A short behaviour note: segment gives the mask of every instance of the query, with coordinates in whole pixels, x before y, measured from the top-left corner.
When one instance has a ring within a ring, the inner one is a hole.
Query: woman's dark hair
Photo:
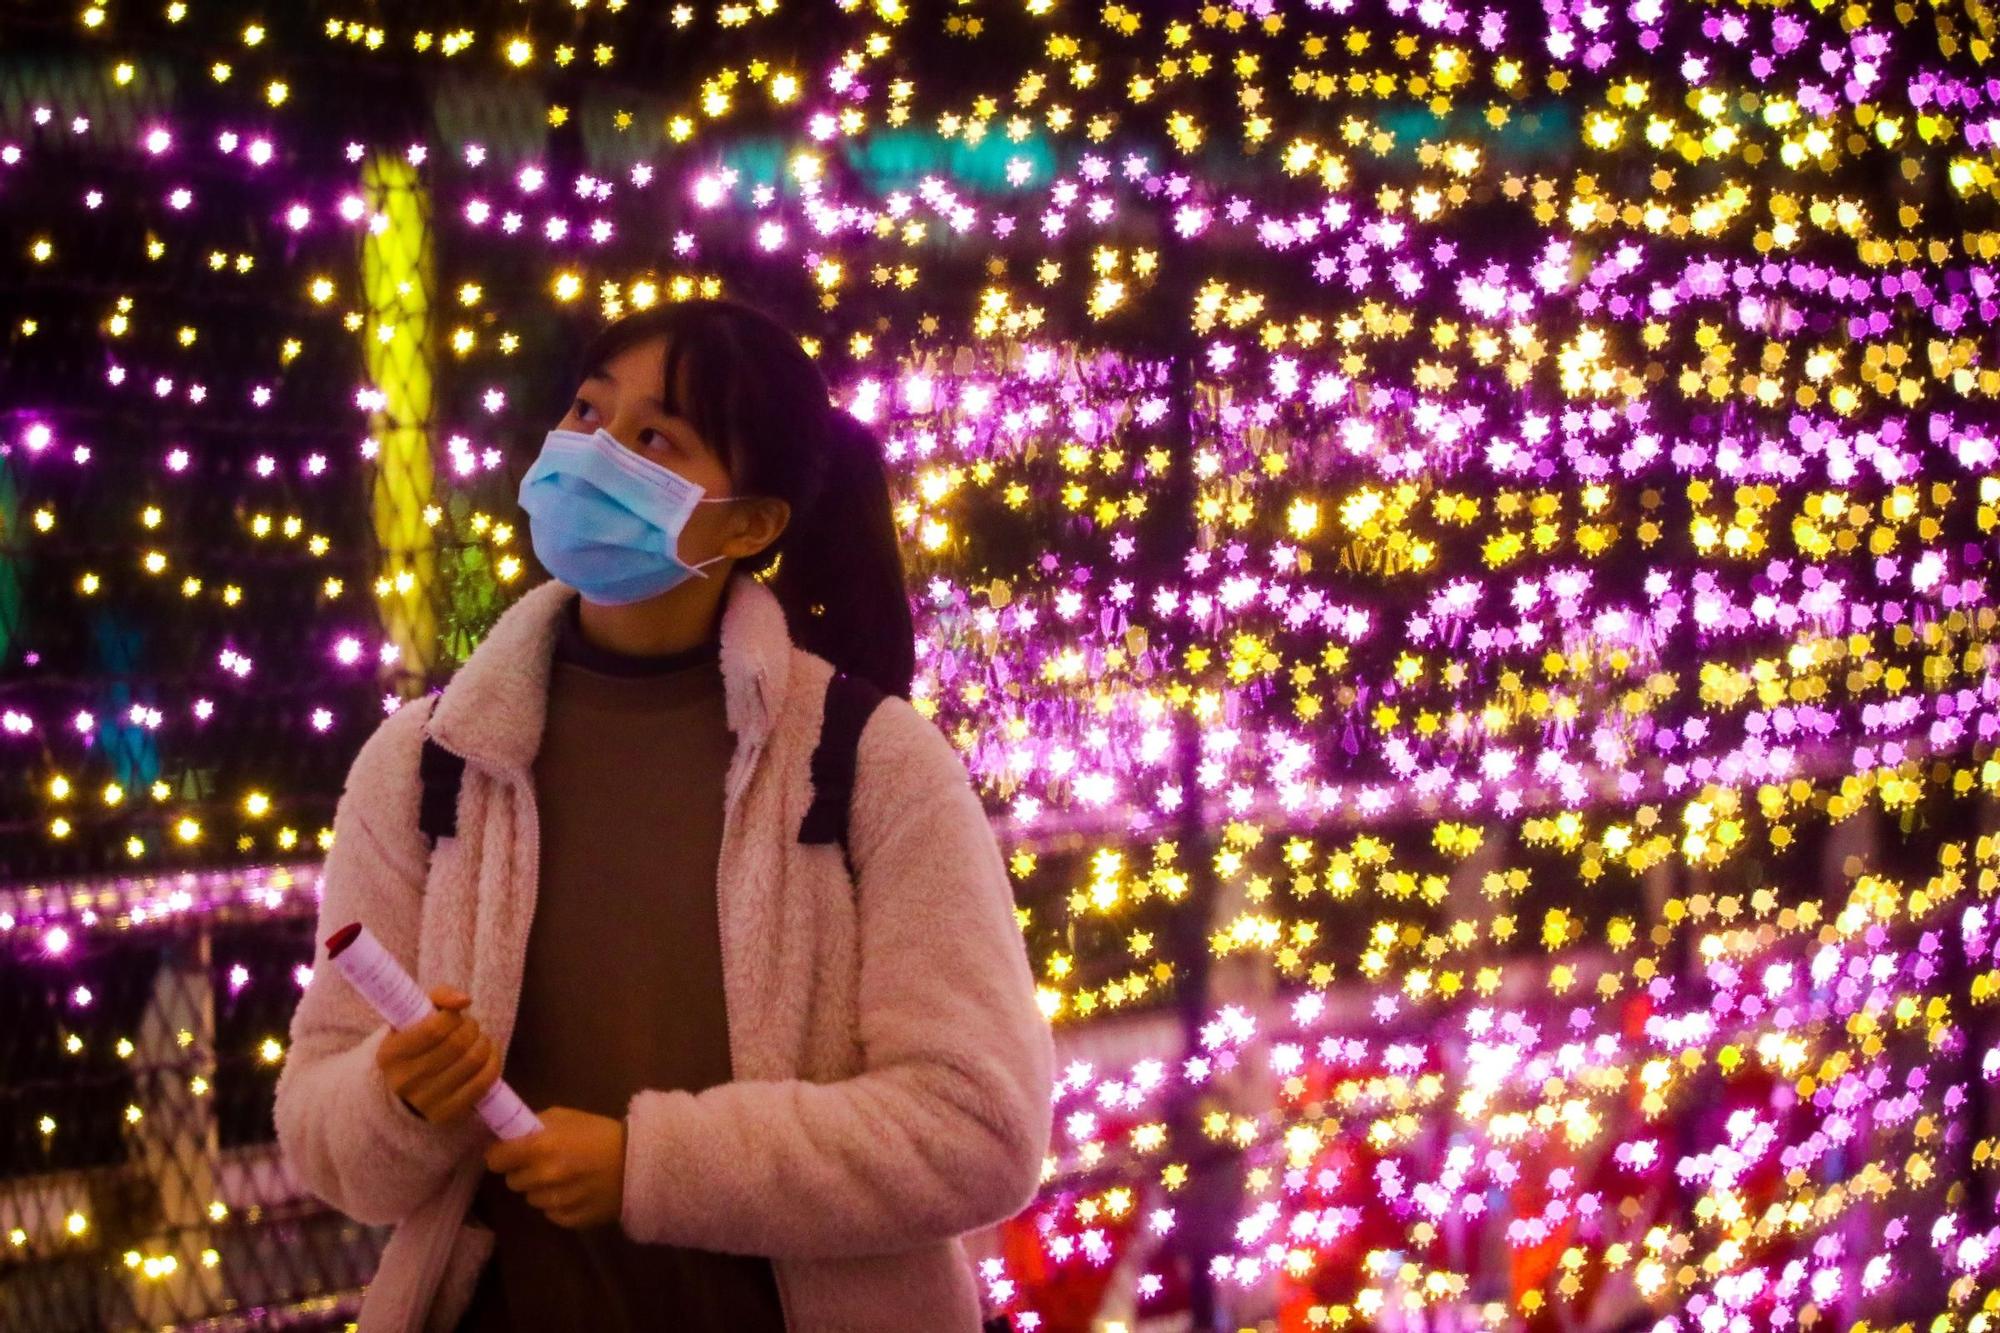
[[[577,380],[634,344],[663,337],[666,349],[661,403],[695,429],[722,457],[737,495],[781,498],[790,504],[791,517],[782,536],[762,553],[738,563],[753,575],[778,565],[767,581],[783,607],[795,642],[888,693],[909,698],[914,669],[914,629],[884,461],[875,437],[861,422],[833,405],[826,381],[797,338],[769,315],[736,301],[702,299],[665,303],[625,315],[600,330],[582,350]]]

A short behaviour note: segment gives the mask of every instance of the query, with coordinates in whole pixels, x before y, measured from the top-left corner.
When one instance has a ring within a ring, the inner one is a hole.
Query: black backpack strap
[[[426,735],[423,739],[419,765],[421,791],[418,826],[434,848],[439,837],[456,836],[457,801],[465,764],[463,758],[447,750]]]
[[[866,679],[836,671],[828,680],[819,741],[811,759],[810,767],[814,796],[800,825],[799,842],[803,844],[839,843],[851,880],[855,873],[848,842],[849,809],[857,766],[859,741],[866,723],[884,694]]]

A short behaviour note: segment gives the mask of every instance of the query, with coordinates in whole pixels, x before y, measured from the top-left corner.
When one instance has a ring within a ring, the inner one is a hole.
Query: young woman
[[[521,484],[534,549],[553,576],[510,607],[441,693],[403,705],[361,747],[336,810],[311,981],[296,1010],[274,1110],[281,1148],[305,1187],[360,1222],[395,1226],[361,1310],[361,1333],[394,1330],[969,1331],[979,1328],[979,1296],[959,1235],[1015,1214],[1036,1193],[1050,1131],[1053,1062],[998,845],[956,749],[909,700],[915,645],[884,467],[869,433],[830,403],[825,381],[795,340],[765,316],[733,303],[692,301],[621,318],[587,347],[575,400]],[[850,797],[851,874],[838,844],[800,842],[828,679],[838,667],[885,692],[861,733]],[[326,961],[326,935],[359,920],[427,987],[438,1013],[392,1032]],[[418,827],[425,739],[461,770],[451,833],[430,842]],[[471,1111],[502,1069],[545,1128],[503,1143]]]

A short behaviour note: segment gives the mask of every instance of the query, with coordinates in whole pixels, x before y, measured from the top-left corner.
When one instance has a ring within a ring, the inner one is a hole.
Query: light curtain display
[[[125,1272],[123,1319],[158,1322],[255,1304],[302,1318],[366,1269],[274,1279],[245,1204],[193,1193],[143,1226],[60,1181],[122,1159],[157,1103],[201,1158],[251,1150],[308,948],[314,870],[347,759],[387,709],[445,676],[533,574],[512,485],[561,407],[572,350],[605,317],[702,294],[757,300],[791,322],[889,454],[920,636],[915,702],[961,746],[1007,848],[1042,1000],[1065,1054],[1044,1194],[980,1249],[986,1294],[1023,1329],[1137,1328],[1191,1310],[1228,1328],[1989,1328],[2000,1309],[1991,1109],[2000,1069],[1994,542],[2000,487],[1994,15],[1983,3],[1259,1],[1204,5],[768,0],[660,5],[583,1],[375,11],[184,4],[6,11],[20,44],[0,57],[0,218],[9,295],[0,467],[0,861],[16,884],[0,913],[22,1081],[0,1095],[0,1273]],[[139,1072],[129,1052],[175,974],[199,994]],[[86,977],[140,977],[118,1004],[96,1004]],[[234,1132],[198,1104],[229,1080]]]

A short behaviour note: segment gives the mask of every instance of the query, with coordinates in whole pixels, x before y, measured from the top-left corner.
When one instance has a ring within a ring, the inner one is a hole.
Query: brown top
[[[638,1089],[701,1090],[731,1080],[716,899],[725,774],[735,743],[726,721],[717,641],[666,657],[632,657],[599,649],[583,638],[577,598],[563,613],[551,675],[546,724],[534,768],[540,835],[540,875],[516,1024],[505,1058],[505,1076],[533,1110],[560,1104],[621,1119]],[[457,1333],[534,1333],[553,1328],[781,1333],[784,1327],[770,1260],[634,1242],[615,1221],[579,1232],[554,1225],[495,1173],[486,1172],[476,1193],[471,1214],[496,1232],[495,1249]]]

